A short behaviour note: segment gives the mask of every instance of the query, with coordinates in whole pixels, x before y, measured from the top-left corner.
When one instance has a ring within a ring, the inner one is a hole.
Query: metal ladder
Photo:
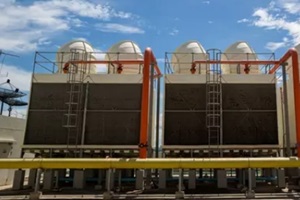
[[[220,63],[215,64],[207,65],[206,70],[206,123],[208,131],[208,144],[210,150],[211,145],[217,146],[218,150],[222,142],[222,89],[221,70]],[[216,49],[211,49],[206,52],[208,52],[209,60],[220,61],[221,51]],[[219,149],[219,153],[222,154],[220,150]]]
[[[84,80],[87,68],[85,63],[80,65],[70,62],[69,64],[67,76],[67,99],[65,103],[67,108],[67,113],[64,114],[64,122],[63,127],[67,128],[68,131],[67,136],[67,147],[69,151],[71,146],[75,146],[75,151],[76,153],[78,143],[82,128],[82,102],[83,92]],[[87,55],[86,52],[74,49],[75,50],[71,50],[70,57],[70,61],[82,60],[86,60]]]

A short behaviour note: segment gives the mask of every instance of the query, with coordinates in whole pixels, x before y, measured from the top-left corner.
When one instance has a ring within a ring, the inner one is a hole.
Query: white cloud
[[[210,4],[210,1],[204,0],[206,1],[202,1],[203,4]]]
[[[174,36],[178,34],[179,32],[179,30],[175,28],[173,28],[169,33],[169,35]]]
[[[10,79],[10,83],[14,85],[14,86],[18,88],[22,91],[28,91],[30,90],[31,78],[32,73],[24,70],[19,67],[8,65],[6,65],[4,64],[1,69],[0,73],[0,83],[4,83],[7,79]],[[6,76],[7,75],[9,76]]]
[[[270,50],[274,52],[274,51],[278,49],[286,46],[286,43],[282,42],[268,42],[265,47]]]
[[[266,48],[274,51],[279,48],[285,47],[289,45],[295,45],[300,43],[300,20],[292,14],[296,14],[296,10],[300,9],[300,1],[290,0],[286,1],[281,0],[276,2],[271,2],[268,7],[264,8],[259,8],[254,11],[253,15],[254,19],[252,22],[254,26],[263,28],[267,30],[277,30],[286,32],[287,36],[280,42],[271,42],[267,43]]]
[[[98,23],[100,24],[96,24],[96,28],[101,31],[104,32],[120,33],[131,34],[143,34],[144,32],[145,31],[137,27],[130,26],[114,23]]]
[[[248,19],[245,18],[238,20],[237,23],[245,23],[251,21]]]
[[[212,21],[208,21],[209,24],[212,24],[214,22]]]
[[[289,13],[294,14],[298,14],[299,16],[300,8],[300,1],[298,0],[280,0],[278,1],[280,6],[283,7],[284,10]]]
[[[2,49],[19,52],[36,50],[40,46],[39,39],[44,37],[49,39],[56,33],[69,30],[75,27],[80,27],[85,25],[83,18],[91,18],[102,21],[107,21],[113,18],[129,19],[135,17],[130,13],[120,11],[116,11],[107,4],[93,3],[92,1],[80,0],[71,0],[67,1],[63,0],[54,0],[36,1],[30,4],[22,4],[19,2],[12,0],[1,0],[0,7],[1,10],[0,15],[0,49]]]

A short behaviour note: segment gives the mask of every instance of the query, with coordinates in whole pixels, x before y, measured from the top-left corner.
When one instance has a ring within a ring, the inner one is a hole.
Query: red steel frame
[[[280,66],[285,63],[286,63],[289,58],[292,58],[293,80],[294,90],[295,112],[296,133],[296,137],[297,145],[296,143],[297,152],[297,156],[300,157],[300,90],[299,73],[298,52],[294,49],[289,49],[285,55],[279,60],[276,61],[262,60],[253,61],[243,60],[219,61],[211,60],[199,60],[192,62],[192,65],[199,64],[238,64],[251,65],[249,64],[258,65],[265,65],[270,64],[274,65],[272,69],[270,69],[269,74],[271,74],[275,73]]]
[[[148,141],[149,113],[150,89],[150,77],[151,75],[150,70],[153,66],[156,73],[154,77],[155,78],[161,76],[161,73],[156,61],[156,59],[151,49],[147,48],[144,53],[144,60],[116,60],[112,61],[98,60],[87,61],[81,60],[70,61],[67,63],[76,64],[144,64],[143,73],[142,93],[141,106],[140,132],[139,153],[139,157],[142,158],[147,158],[147,145]]]
[[[79,64],[87,63],[100,64],[106,64],[110,63],[117,64],[144,64],[143,72],[142,101],[141,109],[140,132],[139,155],[140,158],[147,158],[147,152],[149,117],[150,78],[151,75],[150,72],[151,67],[154,67],[156,73],[155,77],[162,75],[157,64],[156,59],[151,49],[147,48],[144,53],[144,61],[140,60],[127,60],[105,61],[101,60],[87,61],[71,61],[68,63]],[[222,61],[207,60],[207,61],[200,60],[192,62],[192,64],[226,64],[263,65],[271,64],[275,66],[269,71],[269,74],[272,74],[276,72],[276,70],[290,58],[292,58],[293,77],[294,91],[295,111],[295,115],[297,143],[297,156],[300,157],[300,85],[299,78],[298,55],[296,49],[290,49],[280,60],[274,61],[265,60],[251,61],[240,60]]]

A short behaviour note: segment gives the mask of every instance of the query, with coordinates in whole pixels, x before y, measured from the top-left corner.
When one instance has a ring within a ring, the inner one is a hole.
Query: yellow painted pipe
[[[0,169],[26,169],[31,168],[54,169],[64,169],[68,168],[75,169],[142,169],[183,169],[224,168],[285,168],[300,167],[300,159],[292,157],[290,158],[202,158],[188,159],[184,158],[178,159],[167,158],[157,159],[122,159],[117,158],[99,159],[84,158],[80,159],[50,158],[18,159],[0,159]]]

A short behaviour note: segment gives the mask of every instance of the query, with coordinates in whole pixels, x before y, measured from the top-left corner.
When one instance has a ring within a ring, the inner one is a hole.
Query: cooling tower
[[[177,48],[173,54],[171,59],[171,63],[173,68],[173,72],[177,74],[191,74],[192,62],[196,60],[206,60],[207,58],[206,52],[202,45],[197,41],[188,41]],[[201,64],[203,65],[197,65],[196,68],[196,72],[194,73],[201,74],[205,74],[206,72],[206,64]]]
[[[96,60],[95,56],[93,54],[94,51],[92,46],[88,43],[85,41],[78,40],[74,40],[67,43],[61,47],[59,49],[56,55],[56,61],[58,68],[58,73],[67,73],[63,70],[69,60]],[[85,73],[90,74],[96,74],[96,65],[94,64],[77,64],[78,68],[78,70],[83,69]]]
[[[109,49],[105,57],[105,60],[113,61],[124,60],[143,60],[143,55],[138,45],[132,41],[122,41],[115,44],[111,47]],[[108,64],[108,69],[109,73],[131,74],[141,74],[142,72],[142,65],[138,64],[123,64],[121,67],[121,71],[117,71],[120,66],[118,66],[115,64]]]
[[[236,42],[227,48],[222,55],[221,58],[222,61],[241,60],[258,60],[257,56],[252,48],[245,42]],[[225,74],[245,74],[245,65],[237,64],[223,64],[221,65],[222,73]],[[250,69],[250,70],[249,74],[259,74],[259,69],[258,65],[249,65]]]

